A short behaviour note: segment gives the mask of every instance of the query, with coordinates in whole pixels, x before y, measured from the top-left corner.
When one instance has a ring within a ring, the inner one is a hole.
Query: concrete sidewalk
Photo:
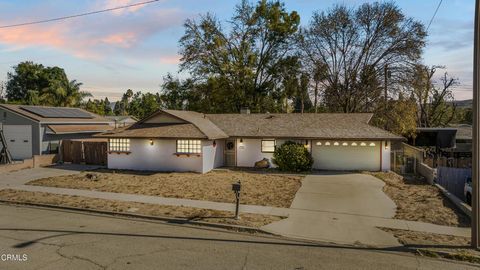
[[[289,226],[293,228],[306,226],[310,227],[314,227],[315,231],[325,231],[316,226],[310,226],[314,223],[327,223],[327,227],[337,228],[339,224],[350,224],[355,228],[363,226],[383,227],[387,228],[407,230],[468,237],[470,234],[470,228],[451,227],[419,222],[377,217],[340,213],[335,213],[317,210],[294,209],[242,204],[239,211],[246,213],[280,216],[284,216],[288,218],[278,222],[267,225],[263,229],[272,232],[277,233],[278,228],[285,226]],[[23,185],[4,187],[0,185],[0,189],[3,188],[35,192],[45,192],[62,195],[79,196],[102,199],[144,203],[174,206],[183,206],[224,211],[234,211],[235,205],[230,203],[226,203],[196,200],[172,198],[142,195],[130,194],[73,189],[50,187]],[[302,230],[301,231],[307,232],[310,230]]]
[[[392,219],[395,212],[395,204],[382,192],[383,182],[371,176],[363,175],[348,174],[342,176],[328,176],[314,175],[306,177],[290,208],[283,208],[253,205],[240,205],[240,211],[246,213],[283,216],[288,218],[267,225],[261,228],[268,232],[290,237],[343,244],[359,244],[384,247],[399,246],[400,244],[394,236],[377,228],[381,227],[466,237],[470,237],[470,229],[444,226],[420,222]],[[25,185],[26,182],[40,178],[80,173],[82,167],[74,168],[56,167],[58,168],[42,168],[19,171],[4,175],[0,181],[0,189],[8,188],[18,190],[37,192],[46,192],[56,194],[122,201],[174,206],[182,206],[225,211],[234,211],[236,205],[228,203],[162,197],[86,190]],[[89,166],[82,169],[91,169]]]

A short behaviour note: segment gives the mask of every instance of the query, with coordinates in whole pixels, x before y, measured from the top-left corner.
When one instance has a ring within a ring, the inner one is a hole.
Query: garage
[[[312,146],[312,156],[314,160],[314,169],[325,170],[361,170],[376,171],[381,170],[382,141],[315,141]]]
[[[8,148],[14,160],[19,160],[28,159],[32,157],[32,129],[31,125],[3,125],[3,129],[7,145]]]

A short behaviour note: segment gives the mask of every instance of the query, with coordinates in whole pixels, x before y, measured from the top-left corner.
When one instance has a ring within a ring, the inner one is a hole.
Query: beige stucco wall
[[[136,170],[159,171],[184,171],[203,172],[202,156],[193,155],[187,156],[183,155],[177,156],[175,155],[176,149],[176,140],[154,140],[154,144],[150,145],[150,139],[130,139],[130,154],[119,153],[108,153],[108,167],[111,169],[127,169]]]
[[[245,139],[244,137],[242,144],[238,138],[236,142],[237,150],[237,166],[242,167],[254,167],[255,162],[259,161],[265,158],[269,159],[270,163],[272,167],[276,167],[272,161],[273,153],[263,153],[261,150],[261,143],[262,139]],[[277,147],[281,145],[290,139],[276,139],[276,145]],[[298,142],[304,143],[306,140],[298,140]],[[310,146],[311,142],[312,141],[308,140],[309,146]],[[267,140],[274,138],[263,138]],[[310,150],[310,147],[306,149]],[[293,141],[297,140],[291,139]]]

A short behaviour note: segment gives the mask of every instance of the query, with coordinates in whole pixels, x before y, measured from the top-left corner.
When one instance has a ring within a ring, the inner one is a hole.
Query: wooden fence
[[[69,162],[77,164],[86,163],[84,164],[103,165],[107,165],[107,148],[108,146],[106,141],[90,140],[62,140],[62,158],[64,162]]]
[[[464,187],[467,177],[471,177],[472,172],[471,169],[467,169],[448,167],[437,167],[437,183],[453,194],[460,199],[465,201],[464,192]]]

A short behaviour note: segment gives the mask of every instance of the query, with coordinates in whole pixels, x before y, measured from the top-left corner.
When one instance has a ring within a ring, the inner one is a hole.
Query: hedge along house
[[[111,121],[97,115],[78,108],[56,107],[34,106],[7,104],[0,104],[0,129],[2,129],[6,138],[7,146],[13,158],[17,160],[27,159],[35,155],[49,154],[58,153],[60,142],[66,139],[81,139],[90,138],[95,134],[102,133],[113,129],[114,128],[110,125]]]
[[[386,171],[390,169],[390,149],[391,141],[404,139],[403,138],[368,124],[373,114],[247,114],[205,114],[188,111],[160,110],[132,126],[98,135],[109,139],[108,167],[112,169],[121,169],[163,171],[192,171],[204,173],[218,167],[254,167],[255,162],[266,158],[271,161],[275,147],[287,141],[293,141],[303,144],[312,154],[314,161],[313,169],[326,170],[357,170]]]

